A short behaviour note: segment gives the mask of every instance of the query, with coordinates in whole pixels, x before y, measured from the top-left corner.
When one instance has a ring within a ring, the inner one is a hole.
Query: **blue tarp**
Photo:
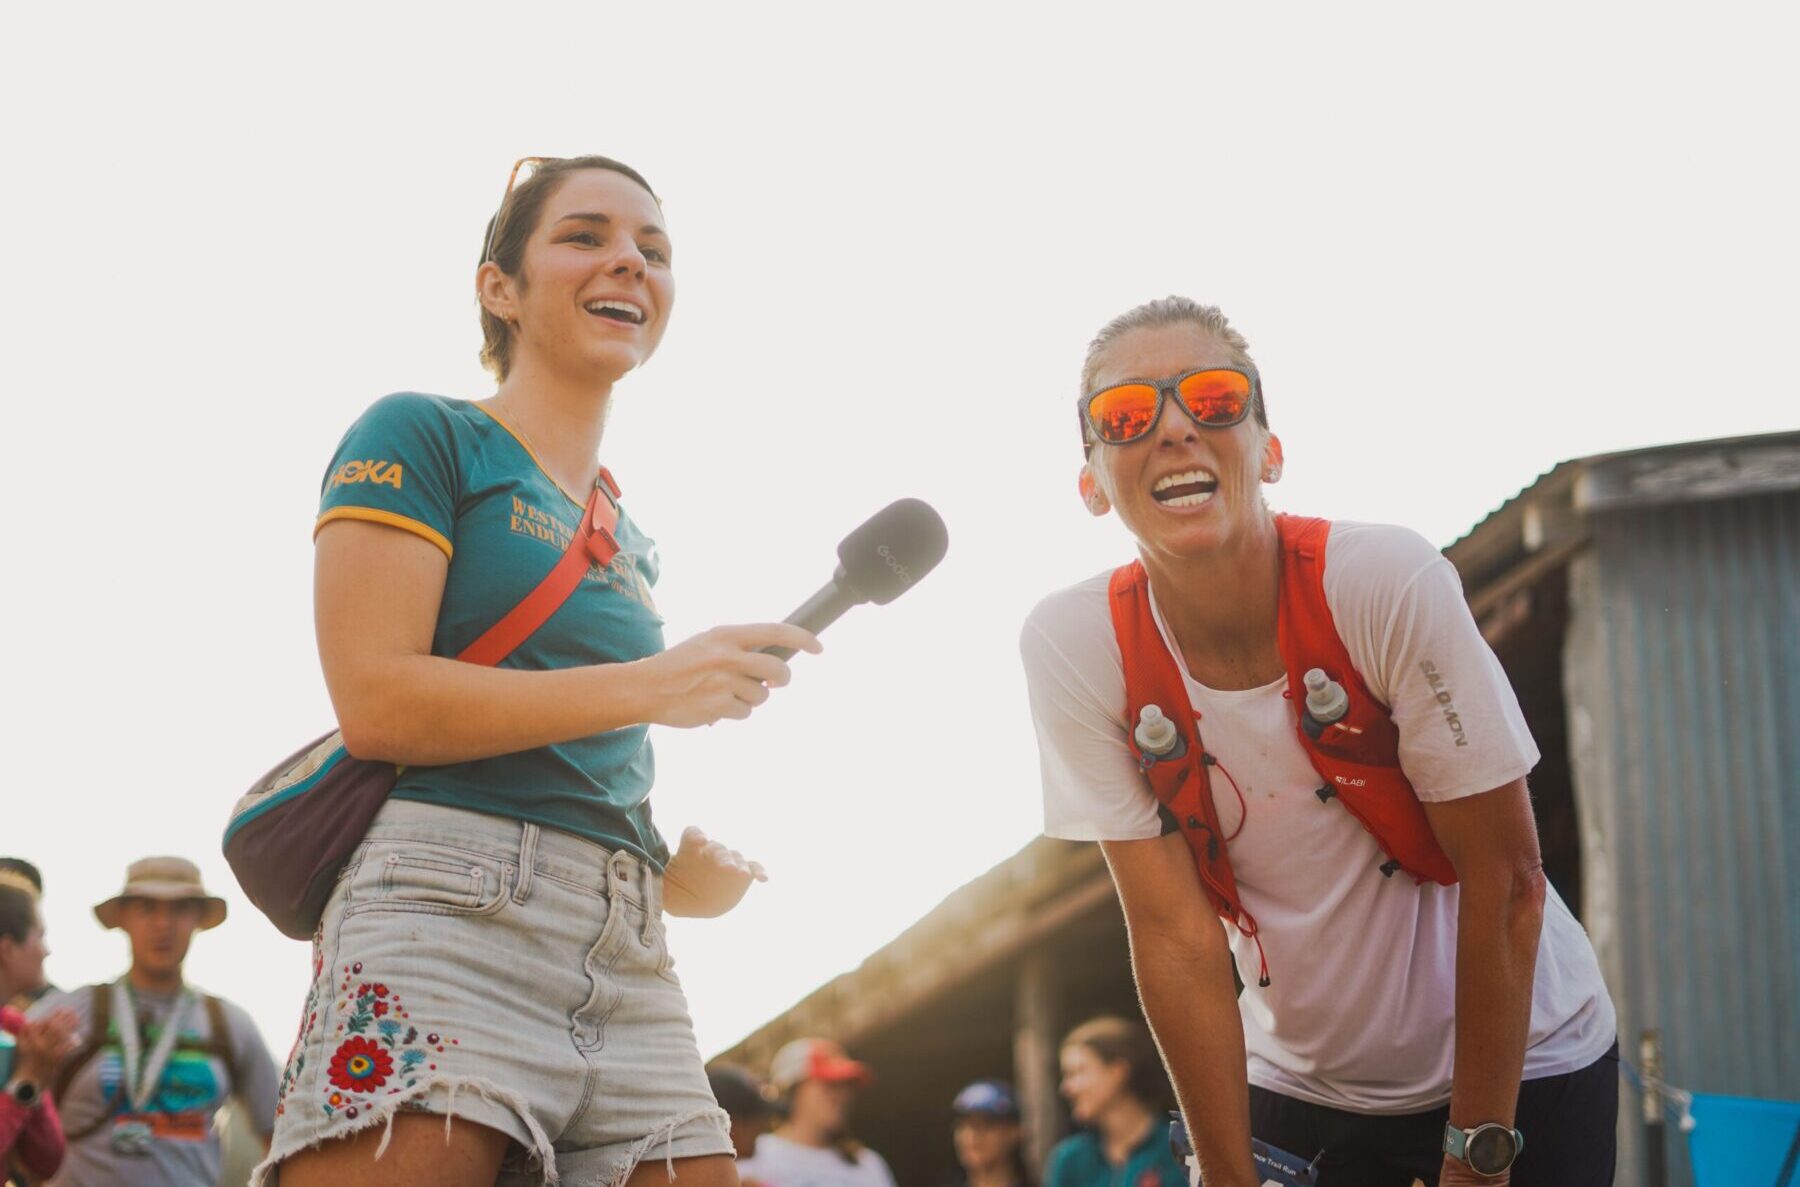
[[[1694,1127],[1688,1138],[1697,1187],[1800,1187],[1800,1103],[1695,1094],[1690,1104]]]

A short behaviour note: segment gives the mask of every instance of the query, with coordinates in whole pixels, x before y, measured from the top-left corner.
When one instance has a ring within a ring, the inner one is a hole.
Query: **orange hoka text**
[[[350,485],[364,482],[389,485],[400,490],[403,482],[403,467],[401,463],[384,460],[353,461],[346,463],[333,473],[327,485],[327,490],[343,485]]]

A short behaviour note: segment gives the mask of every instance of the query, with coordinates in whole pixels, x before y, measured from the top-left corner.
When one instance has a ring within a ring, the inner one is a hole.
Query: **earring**
[[[1272,483],[1278,481],[1281,476],[1282,470],[1280,464],[1275,464],[1266,468],[1263,475],[1263,481]]]

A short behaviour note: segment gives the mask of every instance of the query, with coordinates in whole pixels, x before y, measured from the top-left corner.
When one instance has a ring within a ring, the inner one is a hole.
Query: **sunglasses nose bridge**
[[[1157,384],[1157,406],[1149,433],[1163,436],[1173,428],[1181,440],[1195,439],[1203,426],[1195,412],[1187,404],[1176,385],[1172,383]],[[1173,413],[1173,409],[1179,409],[1179,414]]]

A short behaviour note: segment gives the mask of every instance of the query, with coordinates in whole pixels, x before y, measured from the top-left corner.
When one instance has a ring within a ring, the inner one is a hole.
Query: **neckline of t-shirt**
[[[1218,689],[1204,684],[1189,675],[1183,662],[1181,665],[1183,678],[1194,689],[1208,697],[1229,700],[1251,700],[1286,691],[1287,686],[1287,678],[1285,674],[1263,685],[1246,689]]]
[[[1160,608],[1157,603],[1153,588],[1149,598],[1153,619],[1164,647],[1174,661],[1183,679],[1191,687],[1210,697],[1222,698],[1228,700],[1248,700],[1267,695],[1276,690],[1285,690],[1287,683],[1286,672],[1263,685],[1245,689],[1218,689],[1202,683],[1192,676],[1185,659],[1174,644]]]
[[[568,500],[578,510],[585,509],[585,504],[561,485],[548,471],[539,457],[521,433],[495,412],[473,401],[468,401],[469,406],[487,417],[502,428],[519,446],[526,454],[545,480]]]

